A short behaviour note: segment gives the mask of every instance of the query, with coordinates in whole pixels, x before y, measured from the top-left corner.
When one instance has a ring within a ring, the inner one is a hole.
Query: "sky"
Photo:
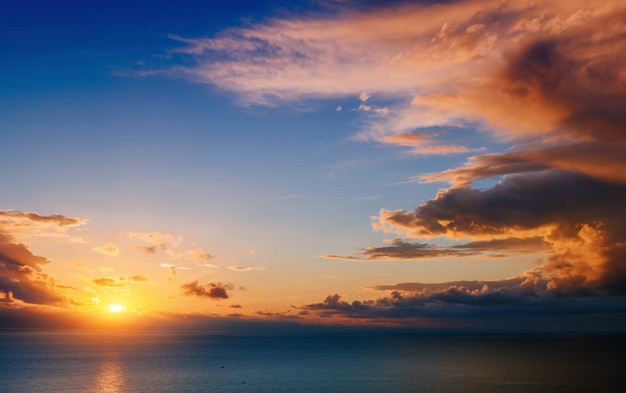
[[[199,1],[23,1],[0,4],[0,138],[0,327],[165,328],[217,332],[329,328],[346,329],[392,328],[436,332],[625,332],[626,328],[626,62],[626,2],[617,0],[509,1],[354,1],[350,0],[205,2]]]

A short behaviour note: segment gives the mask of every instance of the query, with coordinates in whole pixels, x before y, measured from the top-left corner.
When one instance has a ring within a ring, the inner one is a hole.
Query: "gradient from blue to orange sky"
[[[234,1],[217,5],[206,2],[6,2],[0,6],[0,39],[4,59],[0,64],[0,311],[4,326],[87,326],[86,320],[154,320],[173,324],[182,317],[232,325],[261,321],[301,324],[339,324],[427,329],[624,331],[626,324],[626,158],[626,90],[624,24],[626,5],[621,1],[403,1],[381,2],[331,1]]]

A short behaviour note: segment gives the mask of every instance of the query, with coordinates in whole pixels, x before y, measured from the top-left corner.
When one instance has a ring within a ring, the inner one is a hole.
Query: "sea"
[[[345,334],[271,335],[115,334],[82,334],[51,332],[12,332],[0,332],[0,392],[99,392],[147,392],[317,392],[330,393],[353,392],[588,392],[626,392],[626,336],[431,336],[407,334]]]

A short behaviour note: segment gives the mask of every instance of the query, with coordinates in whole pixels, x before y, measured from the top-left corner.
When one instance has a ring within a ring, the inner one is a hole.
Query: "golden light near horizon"
[[[123,306],[119,304],[110,304],[109,307],[109,312],[114,313],[119,313],[123,311]]]

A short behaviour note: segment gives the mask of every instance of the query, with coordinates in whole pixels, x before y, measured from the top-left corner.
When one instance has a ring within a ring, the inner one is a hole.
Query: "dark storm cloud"
[[[227,290],[233,290],[233,284],[225,284],[217,282],[216,283],[200,284],[198,280],[196,280],[185,284],[183,284],[180,288],[185,296],[194,296],[219,300],[222,299],[228,299],[229,297]]]
[[[482,242],[473,245],[483,245],[494,239],[512,237],[542,239],[542,245],[550,244],[553,250],[548,262],[537,270],[547,279],[551,279],[549,287],[554,291],[577,293],[584,292],[600,294],[626,294],[626,261],[623,257],[625,253],[626,213],[624,206],[626,199],[626,186],[607,182],[572,173],[551,170],[533,174],[510,176],[492,188],[484,190],[464,188],[453,188],[439,194],[436,198],[421,205],[413,212],[393,211],[382,210],[377,227],[402,232],[412,237],[424,237],[443,236],[472,238]]]
[[[515,315],[586,316],[601,315],[614,315],[622,319],[622,325],[626,320],[626,304],[619,298],[585,298],[557,297],[546,294],[540,295],[520,287],[503,287],[496,289],[483,288],[472,290],[461,285],[453,284],[445,288],[430,292],[415,292],[393,291],[387,296],[371,300],[354,301],[350,302],[342,300],[341,296],[337,294],[328,296],[321,302],[302,306],[302,310],[327,318],[341,318],[375,320],[379,319],[400,320],[418,320],[422,318],[433,318],[460,322],[465,318],[479,318],[477,325],[488,326],[490,318]]]
[[[466,236],[487,235],[505,235],[534,229],[549,225],[581,223],[591,223],[595,220],[607,221],[617,226],[626,213],[621,210],[626,196],[626,186],[608,183],[591,178],[561,171],[544,171],[530,175],[510,176],[492,188],[483,190],[465,188],[451,189],[439,194],[436,198],[421,205],[413,212],[406,213],[401,211],[382,211],[380,221],[382,225],[388,223],[405,230],[415,237],[423,236],[454,235]]]

